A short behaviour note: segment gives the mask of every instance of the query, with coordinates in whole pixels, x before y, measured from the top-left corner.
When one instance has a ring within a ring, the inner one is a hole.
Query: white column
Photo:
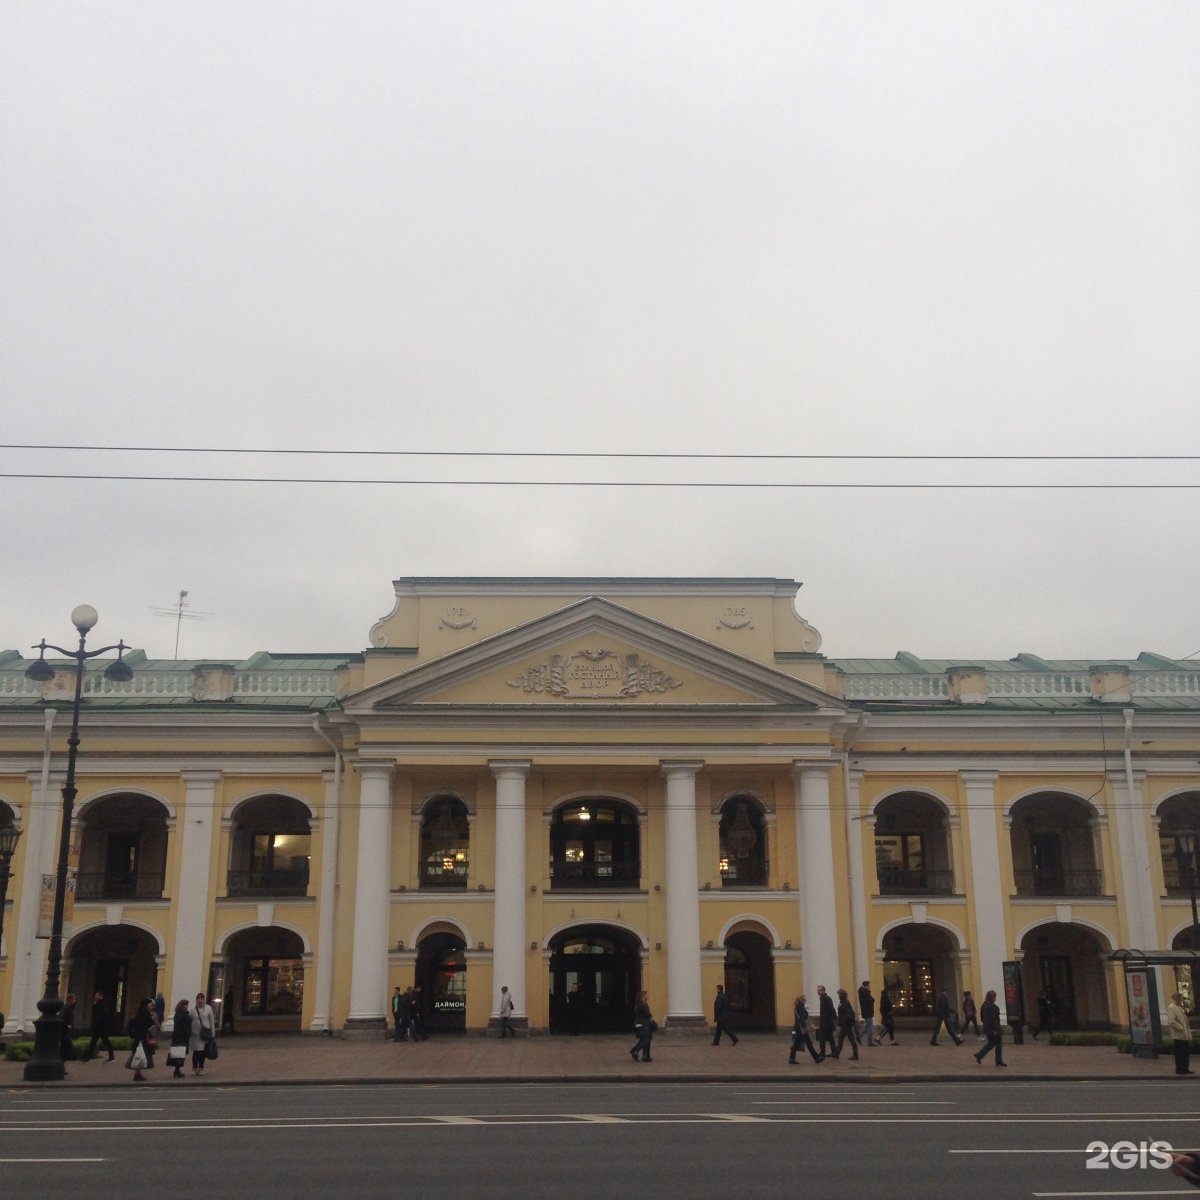
[[[359,764],[359,822],[355,884],[355,905],[350,1007],[346,1026],[386,1027],[387,981],[389,940],[391,835],[392,817],[391,786],[392,766],[383,764]]]
[[[853,991],[859,982],[870,978],[871,956],[869,952],[867,928],[866,897],[874,882],[868,878],[865,857],[863,851],[863,827],[867,824],[860,812],[860,787],[862,771],[845,770],[846,794],[846,828],[849,864],[849,899],[855,979],[848,987]]]
[[[1006,904],[1001,873],[1001,852],[994,785],[998,775],[996,771],[960,771],[964,785],[967,809],[967,832],[971,858],[973,911],[975,916],[974,955],[977,966],[980,996],[994,989],[999,997],[1004,997],[1002,963],[1010,958],[1005,925]]]
[[[838,895],[834,869],[829,774],[835,764],[795,763],[793,772],[797,818],[798,858],[800,874],[801,924],[803,941],[803,975],[805,988],[811,997],[817,985],[823,985],[832,994],[841,986],[838,947],[837,905]]]
[[[330,1018],[332,1003],[334,963],[334,921],[338,894],[337,861],[339,849],[340,770],[324,772],[325,796],[324,810],[319,828],[321,839],[321,871],[318,898],[319,912],[315,969],[316,981],[314,1014],[309,1028],[313,1031],[326,1031],[331,1029]]]
[[[1109,772],[1109,780],[1112,790],[1116,832],[1114,844],[1120,867],[1122,908],[1126,915],[1129,946],[1147,950],[1159,948],[1162,939],[1158,929],[1157,915],[1158,909],[1153,897],[1149,851],[1141,789],[1144,772],[1119,773]],[[1103,871],[1104,861],[1099,836],[1095,848],[1096,865]],[[1114,881],[1105,879],[1105,892],[1115,891]],[[1164,1010],[1170,994],[1159,989]]]
[[[507,985],[514,1007],[513,1018],[527,1020],[526,993],[526,779],[532,763],[528,760],[489,762],[496,782],[495,889],[492,1018],[499,1019],[499,987]]]
[[[19,844],[24,863],[20,889],[20,917],[15,929],[7,923],[4,936],[7,949],[7,966],[12,983],[7,1021],[3,1029],[4,1036],[33,1031],[33,1022],[41,1016],[35,1005],[44,992],[48,941],[36,938],[40,901],[42,875],[55,873],[58,824],[61,816],[61,797],[50,782],[48,753],[54,709],[46,713],[46,736],[47,750],[31,806],[23,815],[23,844]]]
[[[174,935],[170,942],[170,995],[175,997],[192,996],[207,989],[208,969],[211,957],[206,935],[209,907],[216,807],[216,790],[222,774],[215,771],[183,771],[182,776],[185,788],[184,807],[176,822],[175,831],[179,841],[178,895],[174,909],[175,920]]]
[[[665,761],[660,765],[666,778],[666,881],[668,973],[667,1022],[692,1023],[705,1021],[701,985],[700,943],[695,776],[704,763],[697,761],[680,762]]]

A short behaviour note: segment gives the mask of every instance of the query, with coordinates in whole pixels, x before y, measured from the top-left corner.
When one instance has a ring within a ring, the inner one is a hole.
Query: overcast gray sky
[[[467,479],[836,483],[1073,482],[1199,484],[1198,462],[1019,463],[522,460],[33,452],[13,444],[367,450],[883,455],[1200,455],[1200,5],[1187,2],[701,3],[485,3],[8,0],[0,12],[0,473],[429,479],[421,486],[0,479],[0,648],[71,639],[70,609],[87,600],[102,613],[95,635],[172,655],[175,624],[152,614],[183,590],[208,620],[184,624],[181,657],[232,657],[265,650],[361,650],[399,575],[771,575],[803,580],[798,609],[823,632],[829,656],[1126,657],[1146,648],[1181,658],[1200,650],[1197,490],[925,490],[474,487]]]

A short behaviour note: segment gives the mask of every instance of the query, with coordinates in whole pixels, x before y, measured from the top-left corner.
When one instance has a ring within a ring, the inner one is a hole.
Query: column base
[[[673,1032],[711,1033],[711,1025],[705,1016],[693,1014],[692,1015],[668,1014],[665,1020],[665,1030]]]
[[[519,1036],[529,1036],[530,1032],[529,1020],[527,1016],[514,1017],[509,1019],[509,1027]],[[486,1037],[499,1037],[501,1032],[500,1021],[498,1017],[490,1017],[485,1032]]]
[[[376,1041],[388,1034],[389,1025],[386,1019],[381,1017],[349,1018],[343,1027],[341,1035],[345,1040],[356,1041]]]

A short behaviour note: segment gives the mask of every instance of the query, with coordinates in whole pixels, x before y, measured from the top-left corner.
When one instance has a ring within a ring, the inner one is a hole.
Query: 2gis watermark
[[[1100,1140],[1093,1140],[1087,1146],[1085,1152],[1087,1156],[1086,1167],[1090,1169],[1168,1169],[1172,1164],[1174,1154],[1173,1147],[1164,1140],[1142,1141],[1119,1140],[1111,1143]]]

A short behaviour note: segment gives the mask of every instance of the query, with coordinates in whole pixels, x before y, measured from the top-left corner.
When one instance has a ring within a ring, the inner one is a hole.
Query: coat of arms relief
[[[681,682],[654,665],[644,661],[635,653],[621,654],[611,650],[583,649],[566,655],[551,655],[546,662],[529,667],[514,680],[507,681],[510,686],[532,694],[540,693],[573,698],[597,699],[626,698],[651,693],[663,693],[681,686]]]

